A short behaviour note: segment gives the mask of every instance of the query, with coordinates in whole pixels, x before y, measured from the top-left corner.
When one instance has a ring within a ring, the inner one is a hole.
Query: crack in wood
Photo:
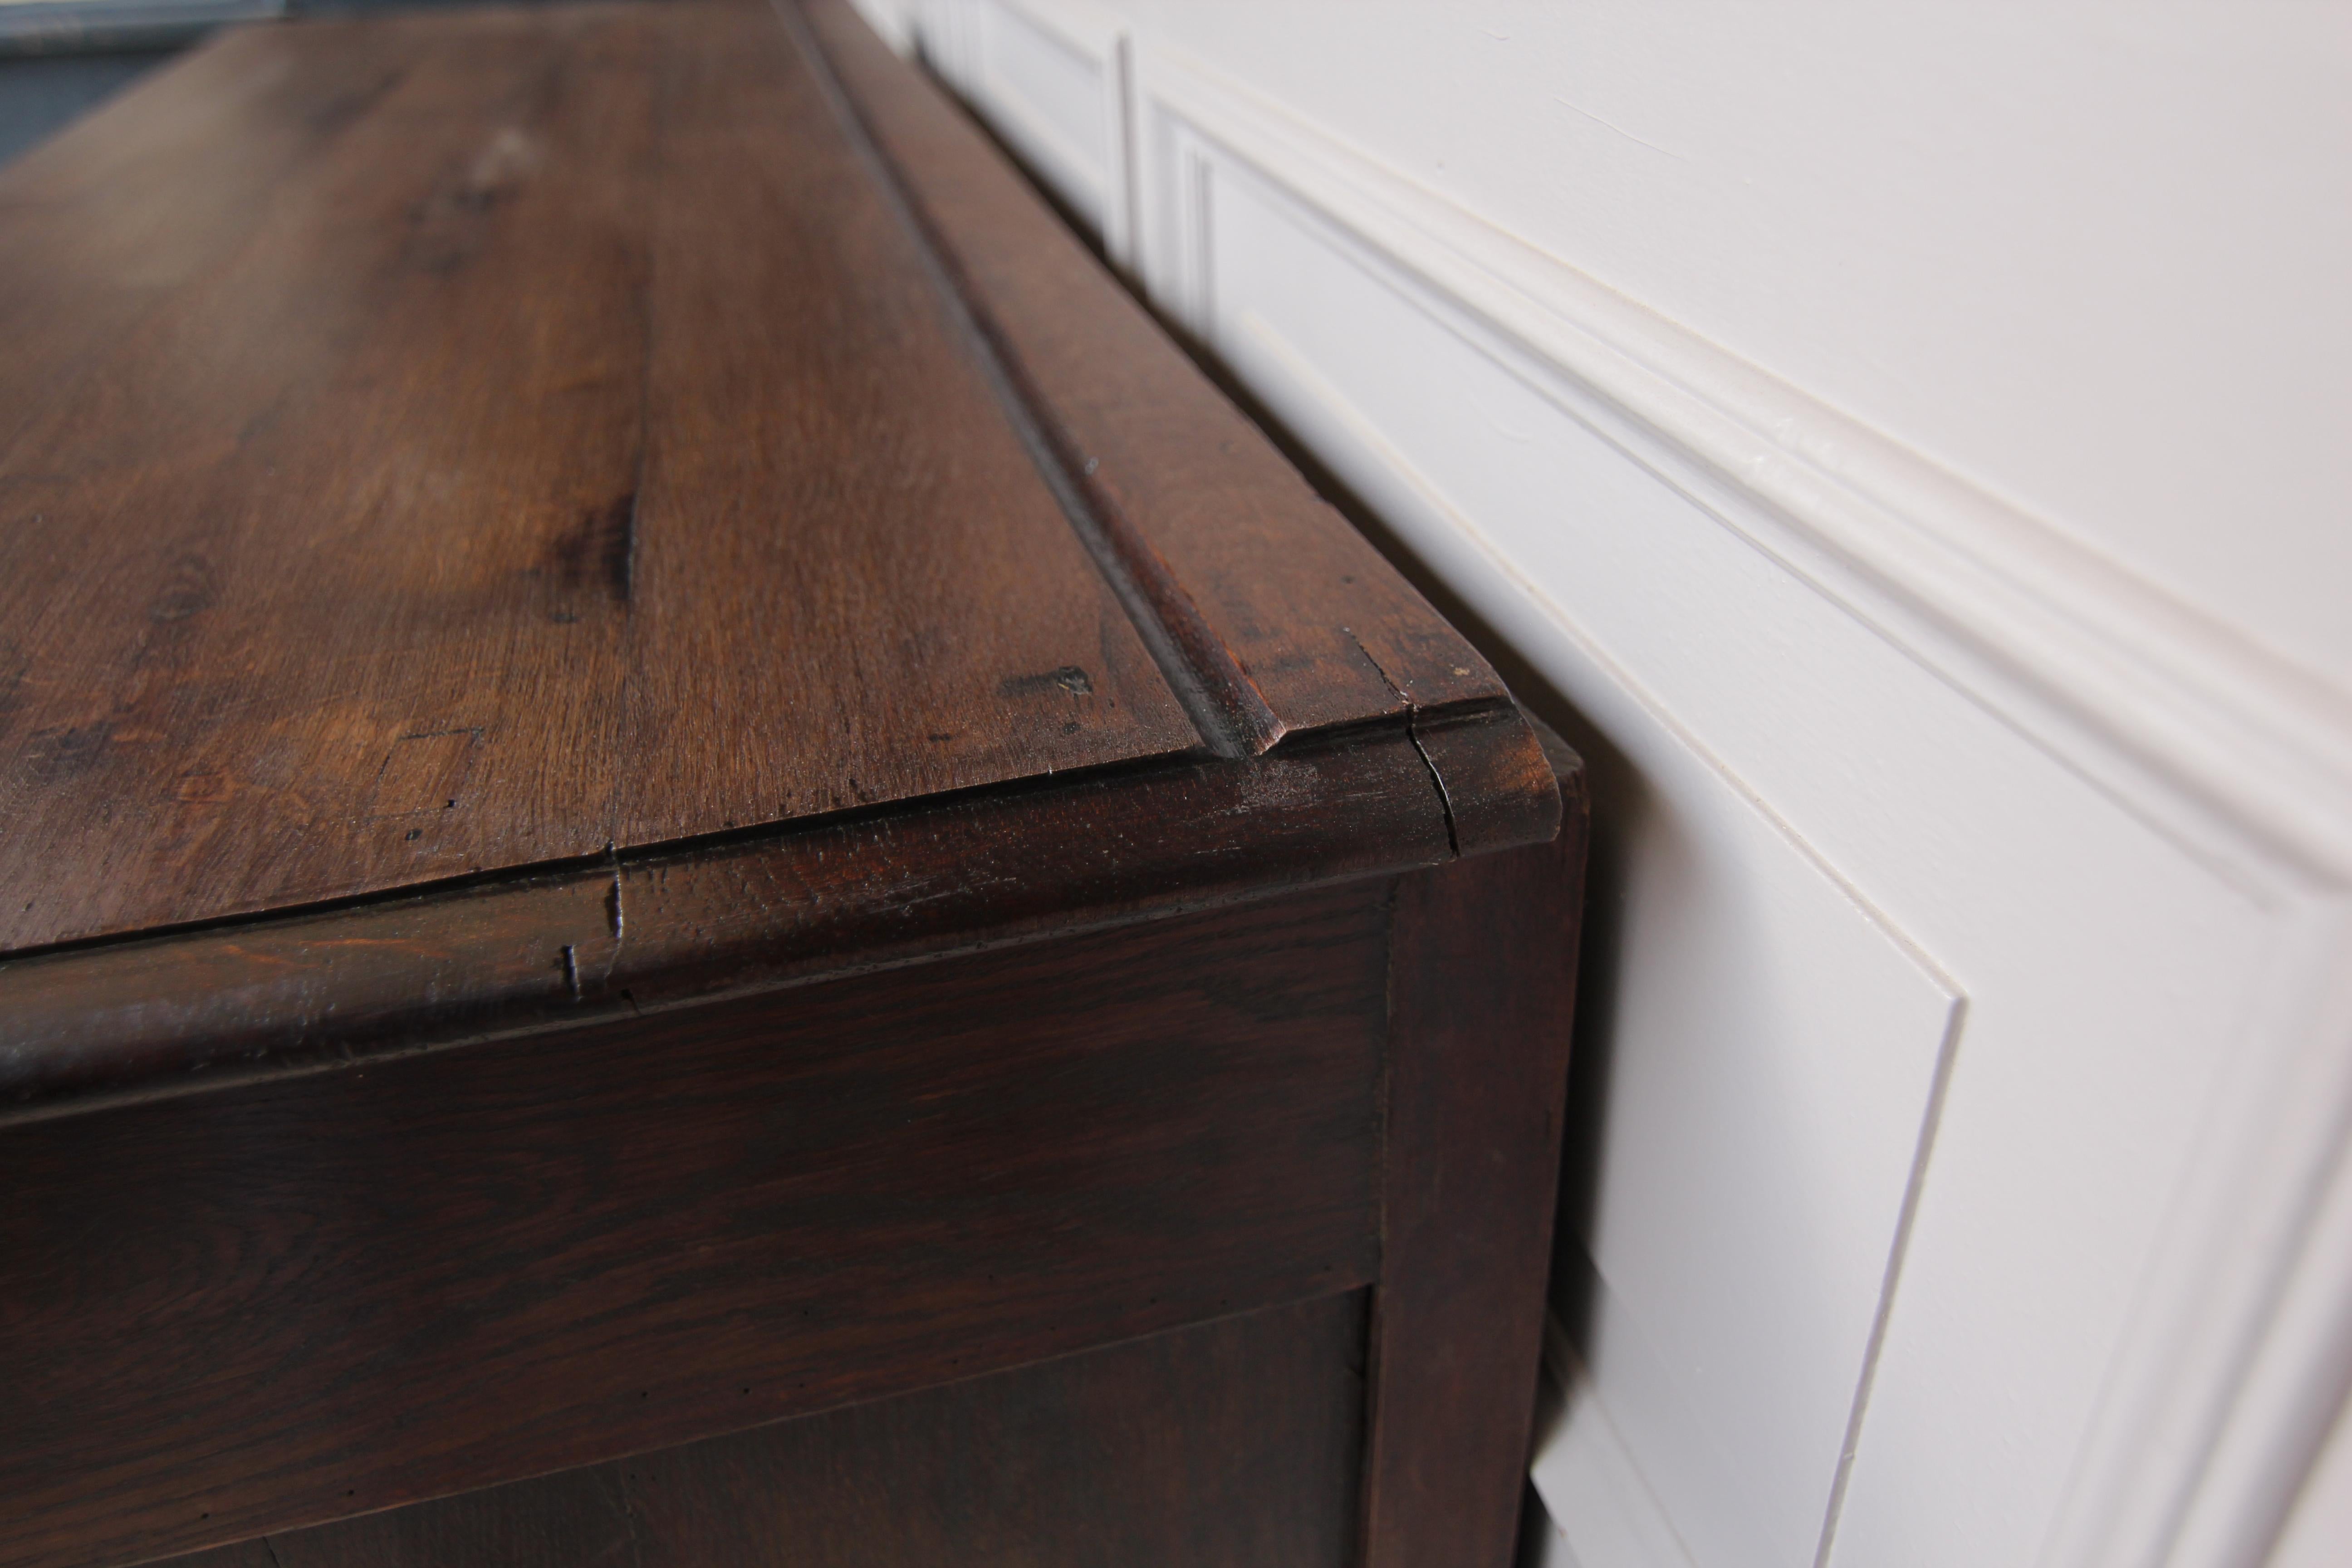
[[[1457,859],[1461,853],[1458,831],[1452,796],[1442,772],[1423,744],[1418,731],[1419,709],[1408,693],[1392,679],[1351,628],[1341,627],[1369,666],[1405,709],[1407,739],[1421,760],[1437,793],[1445,825],[1450,849]]]

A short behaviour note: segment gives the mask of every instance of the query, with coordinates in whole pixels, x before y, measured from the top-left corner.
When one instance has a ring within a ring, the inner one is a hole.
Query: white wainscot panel
[[[1125,228],[1125,113],[1121,60],[1122,37],[1114,19],[1076,0],[966,0],[953,24],[961,29],[967,62],[961,85],[992,126],[1116,255],[1123,253]]]
[[[1656,1501],[1661,1530],[1579,1540],[1576,1510],[1557,1516],[1582,1568],[1694,1562],[1700,1568],[1808,1568],[1818,1561],[1958,1564],[2031,1561],[2051,1526],[2180,1179],[2275,926],[2257,898],[1906,647],[1773,547],[1775,519],[1682,461],[1674,445],[1569,383],[1202,133],[1160,113],[1156,276],[1192,326],[1573,704],[1619,758],[1602,770],[1595,816],[1621,836],[1618,988],[1605,1038],[1607,1142],[1577,1226],[1594,1278],[1575,1394],[1607,1419],[1580,1428],[1571,1407],[1553,1487],[1605,1490],[1618,1464]],[[1880,1387],[1881,1347],[1903,1370]]]
[[[1622,818],[1633,792],[1615,791],[1622,849],[1613,1038],[1585,1042],[1607,1056],[1595,1192],[1562,1267],[1589,1269],[1581,1348],[1593,1388],[1634,1451],[1701,1563],[1810,1564],[1829,1506],[1941,1052],[1958,1009],[1955,994],[1717,772],[1680,747],[1636,734],[1628,752],[1650,798],[1631,822]]]

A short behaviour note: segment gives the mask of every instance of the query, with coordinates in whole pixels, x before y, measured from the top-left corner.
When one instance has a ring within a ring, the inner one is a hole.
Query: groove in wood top
[[[987,319],[972,310],[970,285],[908,194],[898,172],[876,145],[867,127],[793,0],[775,0],[774,10],[815,76],[842,125],[866,155],[894,207],[921,242],[930,272],[1065,515],[1126,609],[1197,730],[1216,755],[1230,757],[1255,756],[1279,741],[1286,729],[1256,687],[1213,635],[1180,584],[1100,489],[1088,484],[1085,461],[1071,449],[1066,435],[1043,412],[1039,395]]]
[[[1499,677],[1305,480],[1042,201],[998,149],[913,68],[894,55],[843,0],[777,0],[799,9],[963,293],[1074,472],[1082,475],[1094,515],[1113,521],[1119,551],[1161,573],[1171,592],[1159,608],[1177,634],[1199,638],[1202,668],[1233,668],[1265,702],[1281,733],[1508,700]],[[1387,679],[1366,668],[1361,648],[1375,652]]]

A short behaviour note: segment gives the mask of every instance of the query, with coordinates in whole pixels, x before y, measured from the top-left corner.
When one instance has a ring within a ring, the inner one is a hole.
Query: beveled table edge
[[[1297,735],[1255,758],[1133,763],[501,873],[315,907],[24,953],[0,960],[0,1125],[623,1017],[1220,906],[1551,838],[1560,823],[1561,799],[1534,730],[1514,707]]]

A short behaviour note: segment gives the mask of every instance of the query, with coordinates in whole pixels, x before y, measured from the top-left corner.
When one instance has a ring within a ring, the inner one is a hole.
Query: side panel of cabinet
[[[19,1127],[0,1135],[0,1298],[7,1310],[0,1431],[0,1563],[131,1562],[607,1459],[1371,1282],[1378,1264],[1376,1167],[1390,888],[1378,880],[1236,910],[607,1025]]]
[[[601,1562],[650,1568],[884,1568],[946,1563],[985,1568],[1091,1568],[1096,1564],[1184,1564],[1188,1568],[1342,1568],[1350,1556],[1362,1421],[1365,1299],[1353,1291],[1213,1322],[1063,1359],[603,1465],[420,1504],[175,1560],[169,1568],[576,1568]]]

